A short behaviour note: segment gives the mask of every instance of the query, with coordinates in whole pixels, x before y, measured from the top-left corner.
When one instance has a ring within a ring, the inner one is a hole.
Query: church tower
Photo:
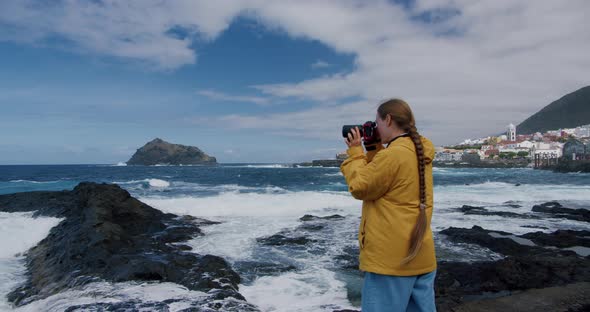
[[[511,141],[516,141],[516,126],[511,123],[508,127],[507,136],[508,140]]]

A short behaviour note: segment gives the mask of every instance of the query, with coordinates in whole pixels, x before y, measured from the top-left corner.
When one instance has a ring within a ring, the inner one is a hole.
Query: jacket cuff
[[[364,155],[363,147],[361,146],[352,146],[347,149],[347,155],[350,157],[352,157],[360,155]]]

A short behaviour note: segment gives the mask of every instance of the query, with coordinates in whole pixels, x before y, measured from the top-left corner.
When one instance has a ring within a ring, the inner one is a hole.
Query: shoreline
[[[27,260],[28,280],[9,295],[10,301],[19,305],[64,291],[99,278],[109,281],[135,280],[157,282],[171,282],[206,291],[211,297],[190,303],[195,307],[209,306],[216,300],[227,298],[239,307],[224,306],[231,311],[258,311],[257,307],[245,301],[237,286],[240,280],[294,271],[298,268],[281,263],[245,262],[233,268],[222,258],[208,255],[203,256],[182,242],[203,235],[199,227],[216,223],[194,217],[163,213],[135,199],[117,185],[82,182],[73,191],[45,191],[25,192],[0,195],[0,212],[34,211],[36,215],[58,216],[67,218],[52,229],[49,235],[26,253]],[[463,262],[439,260],[439,273],[436,280],[437,304],[440,311],[452,311],[479,303],[498,308],[507,301],[530,297],[525,294],[536,293],[538,287],[551,294],[567,292],[575,296],[590,278],[590,231],[560,230],[548,233],[539,231],[518,235],[507,232],[485,229],[476,225],[471,228],[448,227],[440,232],[447,239],[458,244],[475,244],[503,255],[503,259],[492,261]],[[339,226],[347,217],[336,215],[322,217],[306,215],[299,219],[300,225],[293,229],[287,229],[270,236],[257,238],[257,245],[300,248],[326,243],[316,241],[312,233]],[[465,206],[456,209],[460,213],[525,219],[554,218],[590,222],[589,210],[566,208],[555,202],[548,202],[534,207],[527,213],[492,211],[483,207]],[[334,258],[335,272],[354,280],[359,280],[358,261],[358,247],[345,247],[342,254]],[[133,308],[136,303],[128,302],[113,304],[102,302],[76,307],[80,309],[95,307]],[[162,266],[151,257],[145,257],[146,251],[172,260],[173,266]],[[348,295],[350,302],[358,302],[360,293],[351,288]],[[84,242],[97,236],[101,238],[89,249]],[[133,266],[126,265],[124,261],[111,261],[123,258],[132,259]],[[579,300],[575,303],[587,307],[588,302]],[[80,213],[94,218],[82,220]],[[95,265],[104,260],[106,267]],[[122,243],[128,240],[136,242],[129,245]],[[99,256],[106,251],[107,257]],[[79,255],[71,258],[71,253]]]

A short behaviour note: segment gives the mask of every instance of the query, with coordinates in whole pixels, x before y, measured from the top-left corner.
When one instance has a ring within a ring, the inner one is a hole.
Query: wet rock
[[[268,262],[246,261],[238,261],[233,264],[233,268],[240,273],[243,283],[248,283],[253,281],[257,278],[264,276],[272,276],[287,272],[296,270],[298,268],[291,264],[281,263]]]
[[[540,217],[533,215],[521,214],[512,212],[502,211],[491,211],[483,207],[471,206],[467,205],[463,205],[462,207],[457,209],[457,210],[469,215],[493,215],[512,218],[538,219]]]
[[[581,209],[568,208],[564,207],[558,202],[553,201],[551,202],[547,202],[539,205],[535,205],[531,208],[533,212],[540,212],[548,214],[550,217],[559,218],[563,218],[573,220],[581,221],[590,222],[590,210],[579,208]]]
[[[560,311],[575,312],[590,311],[590,283],[575,283],[569,285],[550,287],[539,289],[532,289],[520,292],[516,292],[512,295],[473,301],[462,304],[453,308],[453,311],[460,312],[482,312],[505,311],[534,312],[540,311],[549,312],[562,312]]]
[[[184,306],[189,305],[181,310],[174,310],[181,312],[225,311],[230,312],[255,312],[259,310],[252,305],[245,302],[228,300],[226,301],[192,302],[188,303],[183,299],[168,299],[160,302],[150,301],[152,302],[142,302],[138,300],[130,300],[122,302],[105,302],[71,306],[67,308],[64,312],[76,312],[99,311],[157,311],[166,312],[171,310],[170,307]]]
[[[475,206],[466,205],[461,206],[463,207],[457,208],[458,211],[462,212],[466,213],[464,212],[482,211],[486,211],[487,210],[483,207]]]
[[[553,246],[561,248],[565,248],[569,247],[578,246],[590,247],[590,231],[584,230],[580,231],[570,230],[558,230],[550,234],[539,231],[535,232],[527,233],[520,236],[531,240],[535,243],[539,245],[548,246]]]
[[[542,229],[548,229],[547,227],[534,225],[521,225],[521,227],[526,228]]]
[[[340,215],[336,214],[328,216],[322,217],[311,215],[306,214],[298,220],[302,221],[306,221],[325,220],[340,220],[344,219],[344,217]]]
[[[36,211],[36,215],[41,215],[65,218],[58,225],[51,229],[49,235],[26,253],[27,281],[8,294],[8,300],[18,306],[50,296],[64,290],[99,280],[117,282],[137,280],[171,282],[183,285],[189,289],[215,294],[216,299],[231,297],[245,304],[245,299],[238,291],[240,277],[223,258],[211,255],[202,255],[186,251],[190,246],[177,244],[202,234],[195,219],[162,212],[134,198],[125,190],[114,184],[82,182],[71,191],[49,192],[30,192],[4,195],[0,195],[0,211]]]
[[[306,223],[298,227],[299,229],[309,231],[319,231],[323,230],[326,226],[322,224],[310,224]]]
[[[527,289],[548,287],[590,281],[590,258],[582,257],[570,250],[563,250],[556,248],[547,248],[538,245],[550,245],[567,246],[585,242],[586,231],[582,231],[526,234],[518,236],[507,232],[486,230],[478,226],[474,226],[470,229],[450,228],[442,231],[451,241],[465,243],[474,243],[505,255],[507,257],[497,261],[459,262],[439,261],[435,289],[437,300],[437,311],[455,311],[456,307],[467,301],[477,302],[516,294]],[[491,310],[501,310],[500,305]]]
[[[206,219],[196,217],[189,215],[183,215],[178,217],[179,220],[193,223],[198,226],[203,226],[221,224],[222,222],[208,220]]]
[[[266,245],[272,246],[293,245],[305,245],[309,243],[315,242],[315,240],[308,238],[304,236],[292,237],[288,237],[281,234],[276,234],[271,236],[262,238],[257,238],[257,242]]]
[[[75,200],[70,191],[33,191],[31,192],[25,192],[1,195],[0,196],[0,211],[9,212],[34,212],[33,217],[41,216],[60,217],[65,217],[67,213],[75,207]]]
[[[64,310],[64,312],[71,312],[94,311],[137,311],[141,310],[148,311],[168,311],[168,304],[163,302],[151,302],[147,303],[136,300],[130,300],[123,302],[106,302],[87,304],[71,306]]]
[[[455,242],[470,243],[479,245],[488,248],[493,251],[506,255],[517,256],[525,256],[533,254],[543,254],[548,252],[553,253],[561,251],[548,251],[547,249],[540,246],[536,246],[531,240],[526,237],[521,236],[517,236],[507,232],[487,230],[475,224],[471,229],[450,227],[439,232],[445,235]],[[562,251],[568,255],[572,255],[570,251]]]
[[[336,266],[342,269],[350,269],[357,270],[359,267],[359,255],[360,251],[358,246],[348,246],[343,249],[343,252],[335,257]]]
[[[302,217],[299,220],[303,222],[303,224],[297,227],[295,231],[305,231],[314,232],[321,231],[328,228],[330,225],[329,221],[341,220],[345,220],[345,217],[337,214],[321,217],[307,214]]]

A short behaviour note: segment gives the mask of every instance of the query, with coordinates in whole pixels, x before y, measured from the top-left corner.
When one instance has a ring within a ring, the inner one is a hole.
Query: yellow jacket
[[[432,232],[430,227],[433,209],[433,191],[432,162],[435,153],[433,143],[426,138],[422,137],[425,161],[426,205],[425,211],[428,223],[422,245],[416,257],[404,266],[399,263],[408,255],[411,233],[416,223],[419,212],[419,175],[418,163],[414,144],[410,137],[399,137],[386,148],[378,143],[376,149],[365,154],[362,146],[352,146],[347,151],[348,157],[340,167],[353,197],[363,201],[361,221],[359,228],[358,238],[360,249],[360,270],[382,274],[404,276],[417,275],[433,271],[437,266]]]

